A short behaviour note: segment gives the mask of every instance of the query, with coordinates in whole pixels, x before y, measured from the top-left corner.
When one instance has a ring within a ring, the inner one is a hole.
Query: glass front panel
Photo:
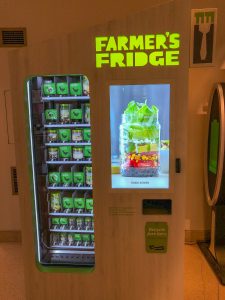
[[[110,110],[111,144],[111,180],[112,188],[132,188],[141,189],[145,188],[152,189],[169,189],[169,152],[170,130],[170,84],[146,84],[144,85],[110,85]]]
[[[54,265],[93,266],[95,261],[94,242],[94,226],[92,180],[92,165],[89,85],[87,76],[81,75],[70,75],[68,76],[43,76],[35,77],[27,82],[27,87],[32,165],[32,173],[34,185],[34,201],[38,260],[41,264]]]

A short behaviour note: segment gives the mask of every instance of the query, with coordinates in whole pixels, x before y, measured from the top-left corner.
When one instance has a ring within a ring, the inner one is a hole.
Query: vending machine
[[[27,299],[119,300],[123,299],[138,300],[170,300],[183,298],[183,266],[187,141],[188,75],[188,22],[183,22],[189,18],[187,5],[175,0],[132,16],[71,34],[11,53],[10,58],[14,121],[17,165],[20,196],[25,277]]]
[[[89,82],[86,75],[79,75],[55,76],[36,76],[31,78],[26,82],[29,129],[29,140],[33,196],[35,233],[36,239],[36,258],[39,267],[60,265],[93,267],[95,263],[94,246],[94,218],[93,209],[92,176],[91,132],[90,109]]]
[[[207,123],[207,129],[204,168],[204,173],[205,193],[207,202],[211,209],[211,237],[210,242],[199,242],[200,248],[210,264],[212,268],[222,284],[225,284],[225,232],[224,228],[225,208],[225,155],[224,157],[225,151],[225,83],[217,83],[215,86],[211,99],[209,103]]]

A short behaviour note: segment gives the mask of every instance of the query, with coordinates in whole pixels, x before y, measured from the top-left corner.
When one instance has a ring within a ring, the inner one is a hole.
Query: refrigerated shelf
[[[80,233],[94,233],[94,230],[89,230],[81,229],[83,230],[69,229],[49,229],[50,232],[65,232]]]
[[[63,217],[92,217],[95,215],[92,213],[60,213],[62,212],[58,213],[49,212],[48,215],[54,217],[58,217],[56,216]]]
[[[89,142],[76,142],[70,143],[72,142],[68,143],[67,142],[63,143],[45,143],[45,146],[89,146],[92,144]]]
[[[48,135],[53,128],[58,133],[59,128],[74,130],[79,129],[89,131],[91,127],[90,120],[90,98],[82,89],[83,96],[61,95],[54,94],[47,96],[44,93],[44,85],[50,79],[56,86],[60,82],[74,83],[79,82],[83,85],[83,75],[78,75],[60,76],[35,77],[27,83],[27,87],[29,99],[29,112],[31,144],[34,138],[35,146],[31,145],[35,155],[36,162],[42,161],[40,170],[37,167],[34,174],[34,167],[33,172],[34,184],[37,175],[40,180],[40,185],[39,189],[33,189],[38,192],[35,195],[35,207],[37,231],[37,246],[38,262],[44,265],[69,265],[78,267],[82,266],[89,267],[93,267],[95,263],[95,255],[93,238],[94,232],[94,227],[89,226],[79,227],[74,226],[58,229],[50,224],[53,218],[80,218],[84,219],[87,217],[93,220],[94,214],[92,210],[81,209],[81,214],[78,209],[74,209],[68,212],[64,209],[59,212],[54,212],[51,208],[48,199],[49,195],[53,195],[56,190],[61,194],[71,194],[76,191],[83,196],[87,193],[89,198],[92,198],[92,186],[50,186],[47,176],[49,172],[59,171],[58,167],[63,170],[65,164],[65,170],[67,170],[66,166],[73,167],[72,170],[84,171],[86,167],[92,166],[92,158],[84,157],[83,160],[75,160],[71,157],[67,160],[59,159],[49,161],[48,150],[50,147],[71,146],[85,148],[91,146],[91,141],[89,136],[77,142],[71,139],[64,143],[57,139],[53,143],[49,142]],[[82,113],[82,118],[78,120],[73,119],[67,120],[62,119],[60,113],[61,104],[69,104],[69,110],[74,109],[81,109]],[[74,237],[74,233],[90,235],[91,241],[80,244],[73,242],[70,243],[67,236],[71,233]],[[45,112],[48,108],[57,110],[57,120],[46,119]],[[51,243],[56,237],[65,234],[65,245],[62,243]],[[48,205],[42,205],[43,193],[46,197]],[[45,227],[47,223],[46,217],[48,217],[49,227]],[[38,99],[32,96],[38,92]],[[86,103],[89,110],[86,116]],[[43,175],[47,177],[43,181]],[[44,181],[47,184],[43,187]]]
[[[75,123],[71,124],[46,124],[45,123],[44,128],[67,128],[82,127],[90,127],[91,125],[92,124],[80,123]]]
[[[46,161],[46,164],[92,164],[92,161],[90,160],[84,160],[86,161],[78,160],[80,161],[76,160],[78,161]]]
[[[48,186],[47,189],[50,190],[91,190],[94,188],[90,187],[86,186],[88,187],[85,187],[69,186],[67,187],[58,187],[60,186],[56,187],[57,186],[52,187]]]
[[[90,97],[88,96],[55,96],[43,97],[42,95],[41,99],[43,102],[56,101],[72,101],[70,100],[85,101],[90,100]]]
[[[56,246],[51,246],[51,249],[66,249],[70,249],[77,250],[75,253],[75,251],[71,251],[70,255],[71,254],[95,254],[95,252],[93,251],[84,251],[87,250],[94,250],[94,247],[90,246],[58,246],[54,245]],[[86,249],[82,251],[78,251],[80,250],[83,250],[81,249]],[[67,250],[66,254],[67,253],[70,251]],[[63,253],[65,253],[64,250]],[[61,251],[60,253],[62,253]]]

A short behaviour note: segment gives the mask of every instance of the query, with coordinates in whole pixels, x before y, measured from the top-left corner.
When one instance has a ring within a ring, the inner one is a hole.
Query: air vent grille
[[[12,195],[18,195],[18,183],[17,172],[16,167],[11,167],[11,174],[12,190]]]
[[[26,29],[24,28],[0,28],[0,34],[1,38],[0,45],[2,47],[22,47],[27,45],[26,33]]]

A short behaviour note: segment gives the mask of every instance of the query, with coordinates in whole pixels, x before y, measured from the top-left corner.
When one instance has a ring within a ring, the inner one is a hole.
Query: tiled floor
[[[225,300],[225,286],[221,286],[196,245],[185,245],[185,273],[184,277],[185,281],[185,300]],[[23,271],[22,258],[22,253],[20,244],[12,243],[5,244],[0,242],[0,300],[25,300]],[[178,298],[173,300],[179,300]]]
[[[25,300],[24,285],[23,267],[22,260],[22,252],[21,245],[16,243],[0,243],[0,300]]]
[[[184,277],[185,283],[185,300],[225,300],[225,287],[220,284],[199,249],[196,245],[185,245],[185,273]]]

